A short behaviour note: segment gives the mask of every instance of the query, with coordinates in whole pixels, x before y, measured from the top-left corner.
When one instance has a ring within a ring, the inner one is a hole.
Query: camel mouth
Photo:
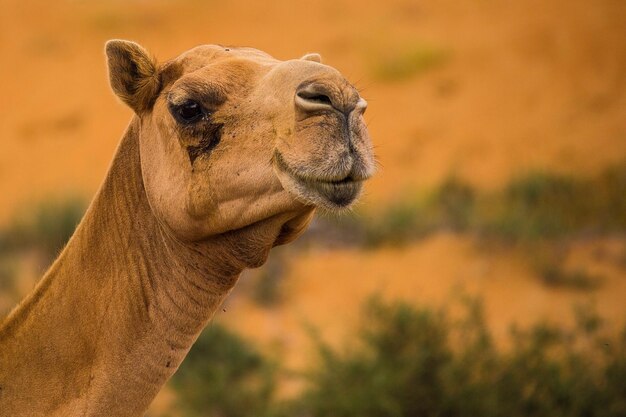
[[[324,198],[327,202],[331,204],[331,209],[340,209],[348,207],[359,196],[362,186],[362,181],[354,180],[348,177],[339,181],[330,181],[306,179],[298,177],[294,178],[308,189],[315,192]]]
[[[286,190],[291,192],[301,199],[316,206],[319,206],[334,211],[341,210],[349,207],[359,196],[361,192],[364,179],[356,179],[350,174],[340,179],[335,179],[315,178],[299,174],[295,169],[292,169],[279,152],[275,152],[275,159],[279,179]]]

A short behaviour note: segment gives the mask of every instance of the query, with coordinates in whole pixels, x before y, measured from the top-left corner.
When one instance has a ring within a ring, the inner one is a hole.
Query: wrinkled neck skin
[[[150,209],[143,185],[139,158],[138,135],[139,120],[135,118],[124,136],[106,180],[70,242],[36,288],[0,327],[0,417],[41,416],[141,416],[161,387],[177,368],[197,337],[234,285],[244,267],[261,265],[272,245],[281,240],[281,233],[303,213],[281,214],[248,227],[195,243],[181,243],[162,228]]]

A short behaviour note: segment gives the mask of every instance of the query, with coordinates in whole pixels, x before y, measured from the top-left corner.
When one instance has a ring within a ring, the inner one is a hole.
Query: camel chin
[[[277,155],[275,159],[276,173],[283,187],[298,199],[302,200],[306,204],[310,204],[317,207],[331,211],[342,211],[349,208],[358,198],[362,192],[363,180],[353,179],[349,176],[336,181],[301,176],[287,165],[281,157]]]

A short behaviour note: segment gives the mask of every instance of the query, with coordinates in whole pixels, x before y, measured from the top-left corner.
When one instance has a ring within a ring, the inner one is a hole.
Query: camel
[[[272,247],[290,242],[303,233],[317,209],[342,211],[357,199],[365,181],[373,174],[375,166],[369,137],[362,116],[367,104],[353,87],[335,68],[322,64],[318,54],[308,54],[300,59],[280,61],[257,49],[203,45],[159,65],[142,46],[129,41],[110,40],[105,47],[112,91],[135,112],[103,183],[69,242],[30,295],[0,325],[0,417],[140,416],[179,364],[245,269],[263,265]]]

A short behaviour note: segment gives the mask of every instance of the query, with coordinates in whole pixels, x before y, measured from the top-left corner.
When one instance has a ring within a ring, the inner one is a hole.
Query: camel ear
[[[151,108],[160,88],[160,83],[155,59],[151,58],[145,49],[136,43],[123,40],[109,40],[105,46],[111,87],[118,97],[133,109],[135,113],[140,114]]]
[[[313,61],[314,62],[321,63],[321,58],[320,54],[316,53],[308,53],[301,57],[301,60]]]

